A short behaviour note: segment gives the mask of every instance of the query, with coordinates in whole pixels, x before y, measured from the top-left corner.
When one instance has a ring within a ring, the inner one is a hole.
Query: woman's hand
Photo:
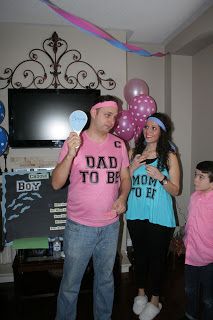
[[[150,165],[146,165],[147,174],[154,179],[156,179],[160,181],[162,181],[164,179],[164,175],[155,167]]]
[[[167,184],[163,185],[163,186],[167,192],[171,194],[172,196],[176,196],[180,194],[180,169],[178,160],[176,154],[175,154],[171,152],[169,155],[169,164],[168,162],[169,170],[169,179],[167,180]],[[164,176],[157,168],[150,165],[146,165],[147,173],[149,176],[160,181],[162,181],[164,177]]]
[[[145,154],[141,155],[142,154],[139,154],[135,155],[135,156],[130,165],[130,172],[131,174],[139,167],[144,164],[145,164],[145,162],[146,158],[147,158]]]

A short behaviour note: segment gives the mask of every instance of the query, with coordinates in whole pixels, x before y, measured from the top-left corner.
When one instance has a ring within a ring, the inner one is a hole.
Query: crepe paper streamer
[[[73,25],[82,31],[83,31],[106,41],[112,45],[122,50],[127,52],[131,52],[142,56],[149,57],[155,56],[156,57],[162,57],[166,55],[166,53],[156,52],[158,53],[151,53],[148,51],[135,45],[130,44],[126,44],[116,39],[102,29],[87,21],[62,9],[51,2],[52,1],[46,0],[39,0],[43,2],[50,8],[65,19],[67,20]]]
[[[86,124],[88,119],[86,113],[80,110],[75,110],[77,111],[72,112],[69,117],[69,122],[71,130],[75,132],[79,135],[82,130]]]

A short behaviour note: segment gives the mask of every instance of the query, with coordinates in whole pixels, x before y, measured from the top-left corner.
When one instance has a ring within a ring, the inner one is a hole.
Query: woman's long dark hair
[[[175,151],[172,149],[171,142],[171,134],[172,124],[170,119],[166,114],[162,113],[155,113],[150,116],[151,117],[155,117],[162,121],[166,128],[166,133],[160,126],[160,136],[157,145],[156,152],[158,156],[158,164],[157,166],[159,170],[163,170],[165,168],[169,169],[168,168],[168,161],[169,153]],[[132,160],[134,158],[136,154],[142,154],[142,153],[146,147],[146,142],[144,137],[143,130],[142,132],[136,143],[132,156]],[[147,121],[149,118],[148,116]]]

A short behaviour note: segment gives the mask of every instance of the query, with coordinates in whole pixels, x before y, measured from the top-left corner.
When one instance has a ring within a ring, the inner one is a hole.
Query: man
[[[126,209],[126,202],[131,185],[128,168],[129,162],[125,144],[121,139],[109,133],[114,126],[118,111],[118,104],[113,96],[100,96],[90,111],[91,120],[89,128],[79,136],[72,131],[63,146],[59,158],[59,162],[53,171],[52,178],[52,185],[55,190],[60,189],[66,182],[70,174],[70,182],[67,203],[67,221],[64,236],[64,246],[65,258],[63,274],[58,297],[56,320],[76,320],[76,306],[82,278],[91,256],[93,260],[94,274],[93,297],[94,320],[111,320],[114,292],[113,269],[116,254],[119,229],[119,217]]]

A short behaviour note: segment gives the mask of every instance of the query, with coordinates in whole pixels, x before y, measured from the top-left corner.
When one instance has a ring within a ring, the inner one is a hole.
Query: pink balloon
[[[143,129],[146,123],[146,119],[142,119],[142,121],[141,121],[139,126],[136,127],[134,137],[135,142],[137,141],[140,136]]]
[[[130,111],[134,121],[137,126],[141,126],[144,120],[145,119],[157,111],[157,107],[155,102],[153,98],[151,96],[145,95],[144,94],[133,98],[130,103],[129,108]]]
[[[142,94],[146,94],[147,95],[149,94],[149,90],[148,86],[144,80],[138,79],[132,79],[128,81],[124,88],[124,96],[128,104],[130,103],[130,102],[133,98]]]
[[[130,141],[134,136],[135,132],[135,127],[133,119],[129,110],[123,110],[123,111],[119,113],[115,128],[114,127],[114,132],[117,136],[126,141]]]
[[[137,141],[140,135],[142,130],[138,127],[137,127],[135,131],[134,137],[135,143]]]

